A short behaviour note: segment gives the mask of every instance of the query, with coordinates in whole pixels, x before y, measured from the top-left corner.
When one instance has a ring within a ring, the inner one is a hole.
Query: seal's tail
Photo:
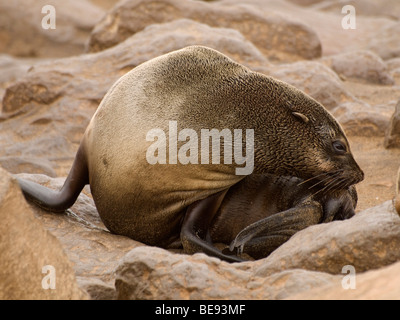
[[[18,182],[25,197],[36,204],[44,210],[55,212],[63,212],[74,204],[77,198],[85,185],[89,183],[89,177],[86,156],[83,146],[81,145],[78,150],[73,164],[69,174],[63,186],[60,191],[52,190],[36,183],[25,179],[17,178]]]

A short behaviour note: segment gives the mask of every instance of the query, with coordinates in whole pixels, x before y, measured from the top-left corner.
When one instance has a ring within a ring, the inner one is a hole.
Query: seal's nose
[[[349,162],[349,167],[346,167],[352,171],[351,177],[352,176],[354,179],[354,184],[356,184],[364,180],[364,176],[365,176],[363,171],[353,157],[352,156]]]
[[[365,175],[363,171],[360,169],[359,168],[358,177],[357,177],[358,179],[357,183],[358,183],[364,180]]]

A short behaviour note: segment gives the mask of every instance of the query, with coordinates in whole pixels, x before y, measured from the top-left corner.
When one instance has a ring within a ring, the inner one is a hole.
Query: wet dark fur
[[[320,192],[320,188],[310,181],[306,182],[296,177],[278,176],[265,174],[261,175],[250,175],[229,189],[214,219],[210,225],[210,240],[216,243],[232,244],[233,249],[243,246],[242,251],[257,259],[265,257],[291,237],[296,232],[314,224],[329,222],[335,220],[345,220],[354,216],[357,203],[357,194],[354,186],[344,189],[329,190],[329,192]],[[243,243],[240,239],[244,237],[241,232],[254,223],[258,223],[256,234],[254,228],[247,231],[246,236],[250,233],[252,237]],[[280,214],[279,228],[273,227],[275,214]],[[299,220],[290,221],[294,217]],[[259,223],[264,220],[263,225]]]

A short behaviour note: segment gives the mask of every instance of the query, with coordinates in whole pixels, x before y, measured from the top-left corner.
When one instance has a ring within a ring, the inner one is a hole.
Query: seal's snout
[[[358,173],[358,181],[355,183],[358,183],[364,180],[365,175],[363,171],[360,169]]]
[[[352,169],[348,171],[346,169],[343,173],[343,176],[347,178],[346,179],[348,182],[347,186],[354,185],[359,183],[364,180],[364,172],[359,168],[358,167],[355,171],[353,167]]]
[[[356,184],[364,180],[365,175],[363,171],[355,161],[354,160],[354,165],[352,167],[354,180],[353,184]]]
[[[359,183],[364,180],[365,175],[363,171],[355,160],[352,154],[350,154],[347,158],[346,162],[343,166],[344,171],[343,174],[349,178],[349,182],[352,182],[349,184],[355,184]]]

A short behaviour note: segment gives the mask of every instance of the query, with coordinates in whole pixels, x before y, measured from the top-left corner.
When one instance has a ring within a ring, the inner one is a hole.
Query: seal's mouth
[[[313,195],[316,195],[320,193],[323,195],[329,192],[331,192],[346,189],[352,185],[356,184],[360,182],[364,179],[364,174],[361,170],[356,173],[352,172],[350,173],[344,169],[339,169],[334,171],[323,173],[315,176],[300,183],[299,185],[306,184],[310,190],[312,190]]]

